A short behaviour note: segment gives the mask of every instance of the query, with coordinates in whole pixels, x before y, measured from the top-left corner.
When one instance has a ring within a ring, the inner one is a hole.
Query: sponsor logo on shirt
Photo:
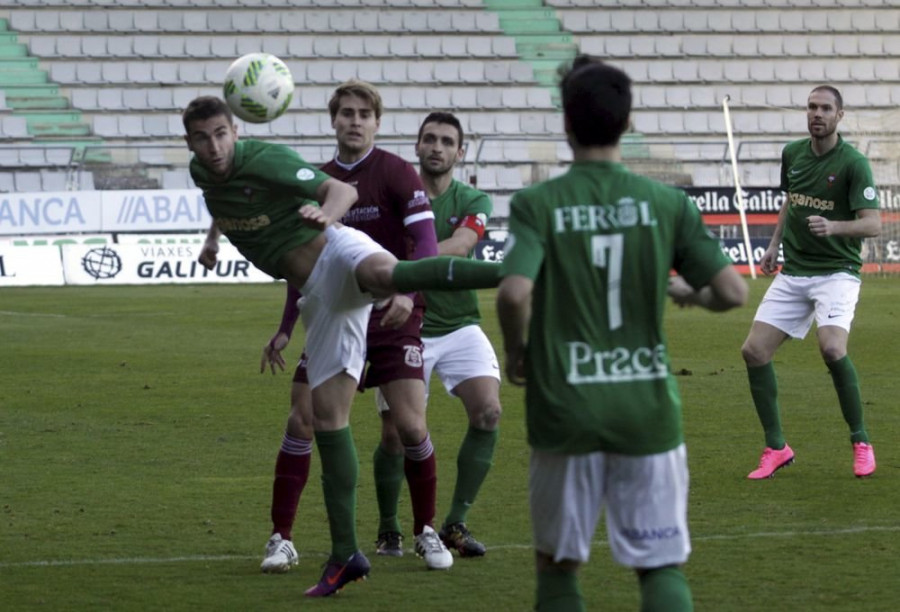
[[[248,218],[219,218],[214,221],[219,230],[226,234],[231,231],[256,231],[271,224],[270,218],[266,215],[260,215],[260,216]]]
[[[877,194],[875,188],[870,186],[871,187],[866,187],[863,193],[863,197],[867,200],[871,201],[875,199]]]
[[[573,232],[581,231],[592,232],[627,228],[637,226],[651,226],[656,225],[649,202],[644,201],[638,202],[631,198],[622,198],[614,205],[580,205],[561,207],[555,210],[554,223],[556,233]]]
[[[834,184],[836,180],[836,175],[833,175],[833,174],[828,176],[826,180],[827,182],[827,187],[829,188],[833,187]]]
[[[407,207],[408,209],[430,206],[430,202],[426,194],[423,190],[415,190],[413,194],[413,198],[407,202]]]
[[[380,211],[378,206],[371,205],[373,206],[367,206],[353,207],[345,214],[341,220],[343,224],[353,226],[363,222],[376,220],[380,218]]]
[[[296,174],[296,178],[300,181],[309,181],[315,177],[315,173],[311,169],[305,168],[300,168]]]
[[[789,199],[792,206],[800,206],[825,211],[835,209],[835,202],[830,200],[825,200],[797,193],[789,193]]]
[[[662,344],[652,347],[640,347],[633,349],[625,347],[617,347],[606,350],[596,351],[586,342],[567,342],[569,370],[567,374],[567,382],[571,385],[605,383],[617,383],[663,379],[668,376],[666,347]]]

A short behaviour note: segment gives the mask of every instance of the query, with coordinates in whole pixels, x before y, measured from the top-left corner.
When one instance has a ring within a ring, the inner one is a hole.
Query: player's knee
[[[824,361],[830,363],[841,359],[846,356],[847,352],[845,347],[839,344],[827,344],[820,347],[820,351]]]
[[[478,405],[475,409],[470,412],[469,418],[470,426],[487,431],[492,431],[498,428],[502,410],[499,401],[497,402],[486,402]]]
[[[307,412],[302,405],[293,405],[288,419],[287,430],[288,434],[294,437],[306,439],[312,439],[314,432],[312,413],[311,407]]]
[[[380,446],[386,452],[390,454],[402,454],[404,447],[398,431],[389,417],[389,413],[382,413],[382,422]]]
[[[771,360],[771,355],[761,347],[753,342],[748,338],[741,347],[741,354],[744,361],[747,366],[756,367],[764,364]]]
[[[362,288],[379,298],[388,297],[394,293],[393,273],[396,263],[396,259],[388,253],[376,253],[364,259],[357,269],[357,280]]]

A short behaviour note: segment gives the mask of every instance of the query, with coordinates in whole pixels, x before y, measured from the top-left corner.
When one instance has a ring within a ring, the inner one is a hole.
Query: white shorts
[[[599,452],[582,455],[566,455],[533,450],[530,463],[530,503],[534,543],[536,551],[552,556],[555,562],[569,560],[585,563],[589,558],[591,545],[601,512],[605,506],[608,539],[613,556],[620,564],[635,568],[653,568],[684,563],[691,551],[687,519],[687,505],[689,482],[685,448],[684,444],[668,452],[644,456],[631,456]]]
[[[490,341],[482,329],[476,325],[470,325],[440,337],[423,337],[424,353],[424,371],[427,394],[432,371],[437,374],[447,392],[453,395],[452,390],[461,383],[469,379],[479,377],[492,377],[500,381],[500,369],[496,354]]]
[[[355,270],[361,261],[373,254],[387,251],[364,233],[349,227],[329,226],[325,231],[327,242],[309,278],[301,290],[300,312],[306,332],[306,353],[308,357],[308,376],[310,388],[314,388],[341,372],[345,372],[358,381],[363,370],[366,350],[366,332],[373,301],[372,295],[361,290],[355,276]]]
[[[423,337],[424,377],[426,388],[426,400],[429,392],[431,373],[436,372],[448,393],[454,395],[452,390],[461,383],[472,378],[481,377],[492,377],[501,380],[499,365],[493,346],[483,330],[478,325],[470,325],[445,335],[437,337]],[[380,390],[376,389],[376,407],[379,414],[388,411],[389,407]]]
[[[830,326],[837,326],[849,332],[858,300],[861,282],[858,278],[846,273],[839,273],[821,276],[803,277],[782,274],[776,276],[759,305],[754,320],[766,323],[775,327],[791,337],[801,339],[807,335],[814,319],[817,327]]]

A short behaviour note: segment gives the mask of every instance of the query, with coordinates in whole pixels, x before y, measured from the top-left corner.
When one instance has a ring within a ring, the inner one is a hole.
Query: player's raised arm
[[[213,220],[209,228],[200,254],[197,259],[205,268],[210,270],[216,265],[217,259],[217,254],[219,250],[219,243],[220,231]]]
[[[358,197],[356,189],[348,184],[333,178],[329,178],[318,186],[316,193],[316,197],[321,207],[307,206],[301,207],[299,214],[308,225],[324,229],[340,219],[352,206],[356,201]]]

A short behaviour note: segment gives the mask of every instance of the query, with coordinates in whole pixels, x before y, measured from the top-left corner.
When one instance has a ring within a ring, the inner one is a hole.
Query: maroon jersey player
[[[415,547],[430,569],[446,569],[452,565],[452,557],[433,529],[436,497],[436,469],[434,453],[426,423],[424,369],[420,331],[425,304],[420,294],[396,294],[373,309],[367,333],[367,371],[360,387],[379,387],[390,409],[382,413],[382,438],[373,459],[380,518],[376,553],[400,557],[403,553],[401,530],[397,517],[397,500],[404,473],[409,486],[413,512]],[[379,126],[382,107],[379,92],[368,83],[350,80],[335,91],[328,106],[339,146],[336,158],[322,167],[326,173],[357,188],[359,199],[340,221],[366,233],[400,259],[417,259],[438,254],[433,214],[423,185],[414,167],[397,156],[374,146],[374,138]],[[313,430],[308,387],[305,376],[305,361],[302,357],[295,372],[291,398],[292,408],[276,467],[272,509],[273,531],[262,566],[263,571],[286,571],[298,558],[290,540],[298,500],[308,476]],[[284,366],[280,352],[286,346],[297,315],[296,294],[289,290],[281,327],[264,349],[261,367]]]

